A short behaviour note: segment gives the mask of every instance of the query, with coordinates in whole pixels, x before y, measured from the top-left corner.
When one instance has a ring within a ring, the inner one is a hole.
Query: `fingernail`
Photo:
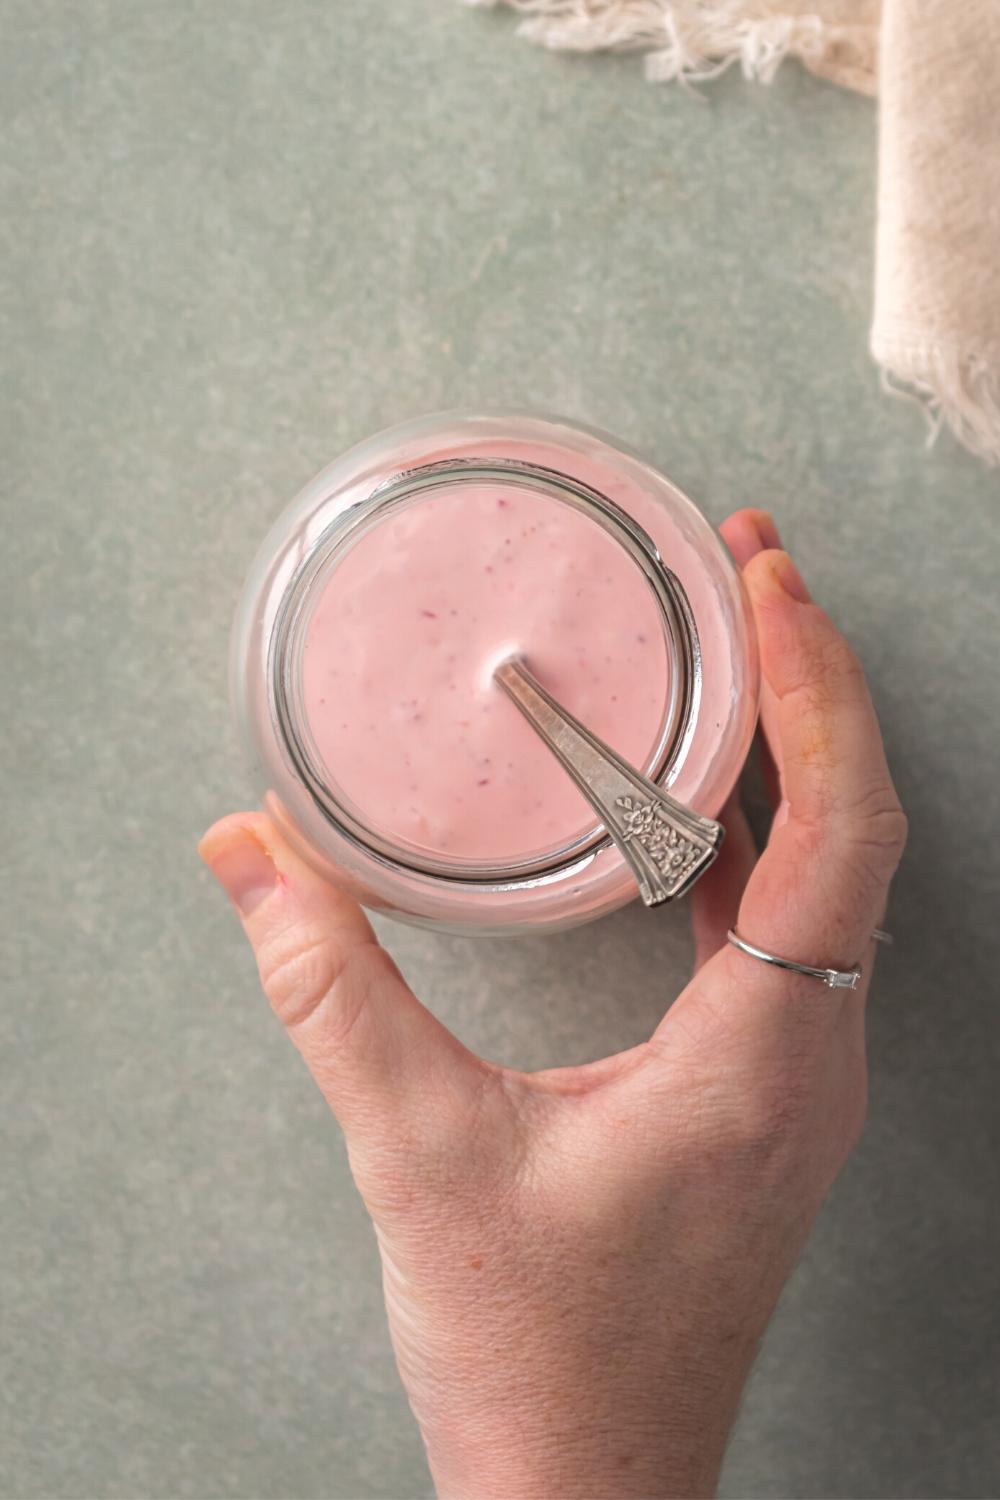
[[[756,511],[754,515],[754,525],[762,545],[766,550],[781,549],[781,541],[777,526],[772,516],[767,511]]]
[[[772,568],[773,576],[785,593],[798,602],[805,604],[812,602],[810,593],[796,566],[786,553],[781,553],[775,558]]]
[[[250,916],[273,891],[280,882],[279,873],[269,853],[247,830],[236,840],[205,861],[243,918]]]

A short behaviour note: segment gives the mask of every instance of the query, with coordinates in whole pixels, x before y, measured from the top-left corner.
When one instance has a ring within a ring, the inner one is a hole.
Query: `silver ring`
[[[739,936],[733,928],[727,932],[727,939],[731,945],[748,956],[777,967],[816,979],[831,989],[857,989],[863,974],[861,963],[846,971],[811,966],[772,954],[748,942]],[[871,939],[888,945],[892,943],[892,935],[880,929],[874,929]]]

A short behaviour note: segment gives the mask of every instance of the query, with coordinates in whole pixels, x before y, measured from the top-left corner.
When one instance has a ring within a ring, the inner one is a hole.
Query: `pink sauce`
[[[440,491],[390,516],[361,538],[328,575],[309,623],[301,672],[307,722],[331,783],[368,825],[391,839],[448,857],[498,863],[556,848],[596,825],[593,813],[561,767],[491,678],[494,666],[508,654],[521,653],[544,686],[593,731],[636,765],[647,765],[660,735],[667,690],[667,652],[658,608],[635,563],[596,522],[548,496],[485,484]]]

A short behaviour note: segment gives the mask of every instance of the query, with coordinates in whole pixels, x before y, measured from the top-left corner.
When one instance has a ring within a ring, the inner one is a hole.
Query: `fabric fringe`
[[[1000,353],[992,360],[935,344],[895,344],[877,338],[872,344],[872,355],[880,367],[882,388],[888,394],[916,401],[922,408],[929,427],[927,446],[932,446],[945,425],[963,445],[992,467],[1000,463]]]
[[[792,55],[817,74],[870,95],[877,92],[878,0],[858,7],[859,24],[839,24],[779,0],[463,0],[466,5],[488,9],[504,6],[521,14],[518,33],[547,48],[585,52],[644,52],[647,77],[655,81],[673,81],[689,85],[709,80],[737,64],[748,79],[769,84],[785,58]],[[961,443],[992,466],[1000,462],[1000,349],[990,355],[970,354],[931,340],[910,341],[880,335],[876,320],[872,349],[886,392],[911,399],[921,406],[930,426],[929,445],[946,425]]]
[[[549,49],[581,51],[646,52],[645,71],[652,81],[675,81],[692,84],[712,79],[737,63],[748,79],[769,84],[786,56],[795,56],[815,71],[824,74],[866,92],[874,92],[873,35],[871,27],[833,26],[813,14],[781,13],[752,17],[754,6],[745,0],[464,0],[470,6],[492,9],[501,3],[523,15],[518,34]]]

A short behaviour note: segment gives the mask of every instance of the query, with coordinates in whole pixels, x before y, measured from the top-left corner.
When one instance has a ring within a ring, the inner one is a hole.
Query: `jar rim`
[[[530,858],[505,862],[447,859],[404,847],[370,826],[335,793],[311,749],[300,684],[302,648],[316,592],[352,545],[389,515],[445,485],[488,482],[531,489],[567,504],[594,520],[627,551],[653,593],[663,625],[668,658],[668,698],[659,737],[644,771],[656,783],[669,786],[687,751],[697,720],[702,688],[702,657],[696,622],[686,592],[645,529],[607,495],[562,470],[506,456],[481,453],[470,457],[456,455],[395,470],[337,516],[313,541],[283,590],[268,645],[267,694],[283,751],[318,812],[337,834],[384,866],[450,884],[518,890],[569,876],[611,845],[606,831],[598,825],[566,843]]]

